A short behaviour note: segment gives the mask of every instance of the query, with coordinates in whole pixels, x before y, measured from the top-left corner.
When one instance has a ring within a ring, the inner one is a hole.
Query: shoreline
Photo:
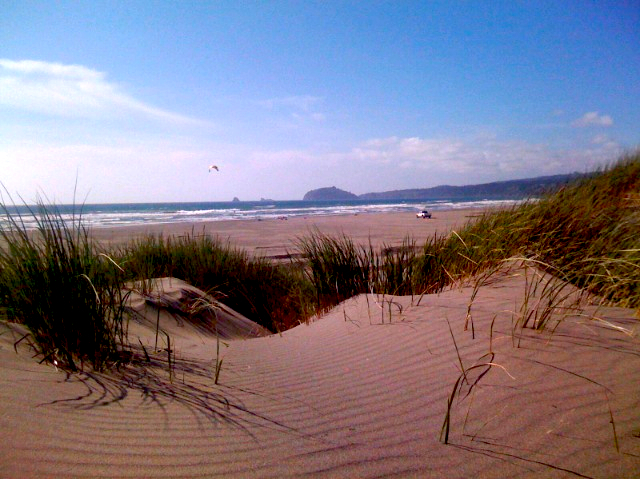
[[[468,222],[492,209],[485,208],[435,210],[431,219],[418,219],[414,212],[369,213],[353,215],[338,215],[295,217],[283,219],[249,220],[224,220],[201,222],[188,222],[106,227],[90,229],[90,236],[99,243],[107,247],[117,246],[149,236],[179,237],[191,234],[198,235],[204,234],[225,241],[253,255],[271,258],[281,258],[289,256],[296,248],[296,239],[316,231],[331,236],[346,235],[359,245],[371,245],[378,249],[400,246],[405,238],[414,239],[419,247],[435,235],[448,234],[452,229],[461,227]]]

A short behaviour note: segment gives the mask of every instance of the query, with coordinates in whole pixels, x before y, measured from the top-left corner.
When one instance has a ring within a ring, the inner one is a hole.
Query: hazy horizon
[[[70,206],[77,205],[114,205],[145,204],[177,204],[200,203],[242,203],[279,202],[301,202],[305,201],[314,202],[322,201],[337,202],[359,201],[368,202],[403,201],[436,200],[440,199],[440,194],[436,197],[403,198],[399,197],[379,198],[361,198],[362,195],[398,192],[417,190],[425,190],[437,188],[464,187],[472,187],[512,181],[520,181],[559,176],[579,175],[581,172],[571,172],[566,174],[546,175],[476,184],[465,184],[459,185],[441,184],[427,187],[407,188],[401,188],[390,190],[369,191],[360,194],[356,194],[357,198],[353,199],[327,200],[304,200],[303,196],[311,191],[335,188],[350,193],[354,193],[334,185],[322,186],[308,190],[300,198],[284,198],[278,199],[261,197],[257,198],[240,198],[236,196],[231,199],[213,200],[199,200],[189,201],[185,200],[165,201],[128,201],[124,202],[116,201],[93,202],[89,201],[90,191],[84,199],[77,197],[68,202],[58,202],[48,197],[43,195],[44,191],[37,191],[32,202],[25,204],[21,197],[7,195],[4,199],[4,204],[8,206],[28,207],[37,205],[41,202],[46,205]],[[479,195],[469,195],[469,198],[479,199]],[[511,194],[504,194],[505,198],[511,198]],[[459,199],[456,194],[456,198],[449,199]]]
[[[0,181],[11,195],[20,195],[29,203],[39,191],[57,203],[70,203],[74,193],[88,203],[153,203],[274,199],[295,201],[311,190],[333,186],[356,194],[451,185],[458,186],[594,170],[640,144],[640,31],[640,8],[632,2],[413,2],[179,2],[49,2],[25,1],[3,6],[0,21]]]

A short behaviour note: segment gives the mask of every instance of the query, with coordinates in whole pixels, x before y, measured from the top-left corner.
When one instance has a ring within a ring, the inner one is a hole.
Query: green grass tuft
[[[0,304],[6,319],[25,324],[33,336],[32,344],[44,359],[72,370],[81,369],[86,361],[94,369],[101,370],[116,360],[124,333],[124,303],[126,294],[122,290],[123,279],[122,270],[106,256],[96,253],[81,222],[81,216],[75,216],[66,221],[54,206],[46,206],[39,199],[37,208],[29,211],[38,223],[35,231],[28,231],[24,225],[23,218],[4,205],[0,205],[5,217],[0,232]]]

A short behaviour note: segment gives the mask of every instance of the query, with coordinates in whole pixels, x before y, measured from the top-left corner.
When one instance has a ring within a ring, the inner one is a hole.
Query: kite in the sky
[[[218,166],[214,165],[210,165],[212,166],[209,166],[209,174],[213,168],[214,169],[217,171],[219,171],[219,170]]]

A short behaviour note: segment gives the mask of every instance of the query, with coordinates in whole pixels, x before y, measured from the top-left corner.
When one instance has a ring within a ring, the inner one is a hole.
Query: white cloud
[[[29,60],[14,61],[5,59],[0,59],[0,66],[7,70],[21,73],[34,74],[40,73],[54,76],[72,78],[82,78],[90,80],[103,80],[104,74],[79,65],[65,65],[57,63],[53,63]]]
[[[579,127],[600,126],[607,127],[613,125],[613,119],[608,115],[601,115],[597,112],[587,112],[581,117],[575,120],[571,125],[574,127]]]
[[[70,117],[97,117],[137,113],[153,119],[175,123],[205,124],[205,122],[149,105],[134,98],[123,91],[117,84],[109,82],[104,73],[79,65],[70,65],[30,60],[14,61],[0,58],[0,105],[57,116]]]
[[[211,183],[212,175],[208,175],[208,165],[215,163],[229,171],[228,165],[219,156],[213,155],[207,145],[192,145],[188,139],[168,138],[164,140],[137,137],[133,139],[121,138],[87,142],[70,142],[32,141],[0,145],[0,157],[3,163],[0,180],[12,192],[18,192],[30,200],[32,195],[41,190],[51,198],[64,203],[72,202],[76,179],[80,197],[88,196],[88,202],[149,201],[187,201],[191,199],[202,199]]]
[[[457,178],[464,183],[474,182],[473,178],[488,179],[511,178],[579,171],[592,168],[604,161],[611,161],[621,150],[615,142],[598,140],[594,147],[571,150],[556,150],[544,144],[537,144],[514,140],[497,140],[493,138],[469,139],[450,138],[434,139],[389,137],[369,140],[351,151],[352,158],[363,162],[385,166],[391,169],[398,166],[406,170],[411,169],[420,176],[427,174],[433,178],[430,183],[438,182],[437,178]]]
[[[340,150],[320,152],[307,149],[253,150],[244,155],[235,155],[240,161],[233,167],[243,169],[245,186],[255,178],[259,180],[252,187],[257,191],[272,190],[264,195],[276,198],[300,198],[308,190],[325,186],[336,186],[358,194],[373,191],[413,188],[424,188],[444,184],[471,184],[590,170],[614,160],[622,152],[618,144],[608,141],[601,144],[576,145],[573,149],[559,149],[546,145],[513,140],[503,140],[492,137],[472,138],[442,138],[398,137],[371,138],[353,147]]]

